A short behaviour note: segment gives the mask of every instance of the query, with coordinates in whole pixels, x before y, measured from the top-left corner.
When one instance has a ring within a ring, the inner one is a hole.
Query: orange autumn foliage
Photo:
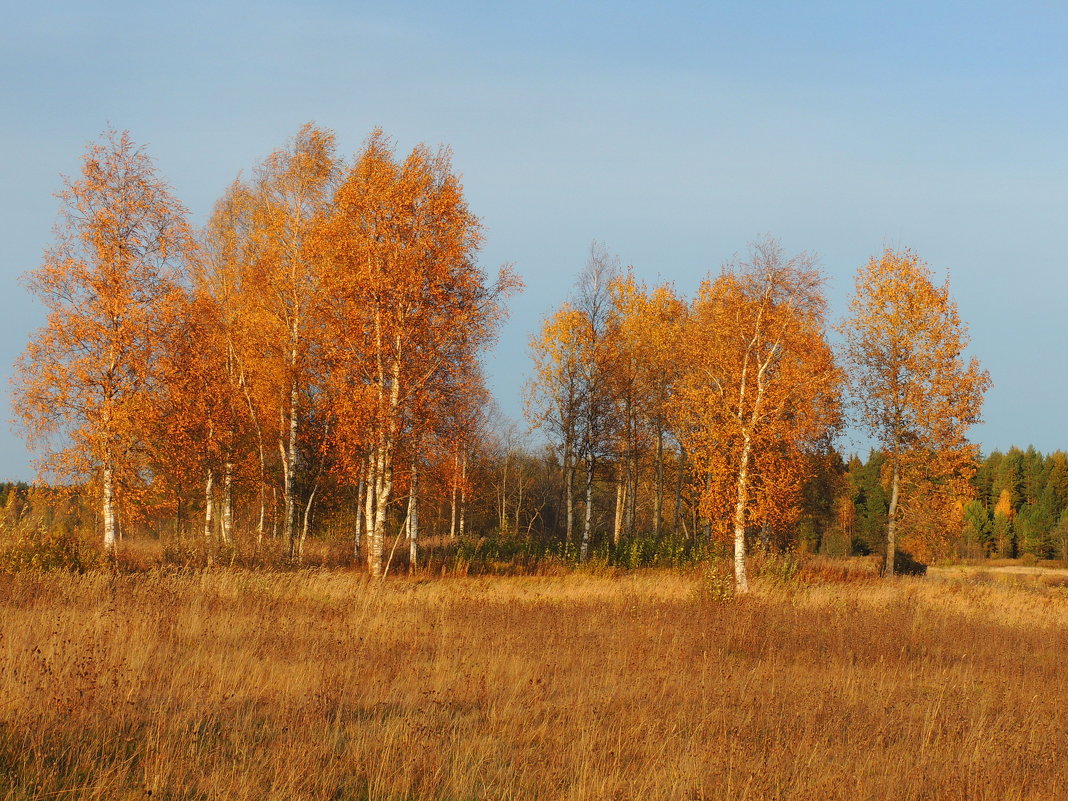
[[[839,388],[841,376],[824,337],[825,302],[820,272],[806,256],[786,259],[776,241],[768,239],[755,244],[749,262],[726,267],[718,278],[703,281],[681,336],[679,350],[684,366],[671,407],[679,437],[694,461],[701,483],[701,512],[720,526],[719,536],[727,535],[727,520],[733,529],[736,584],[741,591],[747,588],[745,561],[747,529],[755,523],[772,527],[792,522],[796,517],[801,486],[810,463],[802,455],[828,435],[839,423]]]
[[[969,340],[966,329],[950,297],[948,281],[937,287],[930,269],[914,253],[888,250],[859,270],[849,316],[839,327],[844,336],[853,397],[862,423],[888,454],[887,482],[891,490],[885,572],[893,574],[898,520],[908,524],[909,546],[929,554],[944,550],[940,544],[963,525],[953,501],[972,497],[971,478],[975,471],[978,450],[965,438],[968,428],[979,421],[983,396],[990,384],[989,375],[973,357],[966,362],[963,354]],[[925,508],[935,510],[933,526],[923,521]]]
[[[402,448],[408,447],[409,461],[418,460],[421,439],[449,427],[451,405],[462,407],[464,395],[480,396],[481,380],[476,353],[490,342],[503,315],[502,299],[521,285],[516,276],[507,268],[490,284],[474,259],[482,240],[480,223],[469,210],[448,152],[417,147],[401,162],[394,157],[392,145],[381,131],[375,131],[341,181],[330,211],[317,231],[316,249],[329,269],[324,278],[323,345],[330,367],[326,393],[333,410],[339,467],[354,483],[364,476],[371,496],[368,559],[373,575],[381,572],[386,513],[394,488],[394,475]]]
[[[163,344],[160,310],[178,302],[177,272],[193,247],[184,207],[174,198],[149,156],[124,132],[108,131],[83,157],[81,176],[59,194],[63,206],[55,245],[46,252],[43,265],[28,275],[28,287],[47,308],[47,324],[36,332],[17,363],[12,406],[27,437],[43,454],[41,470],[61,481],[92,480],[100,489],[105,549],[115,548],[118,507],[129,510],[145,483],[146,447],[144,427],[156,378],[154,372]]]
[[[609,323],[614,379],[611,386],[615,396],[618,417],[617,446],[626,480],[624,526],[626,533],[633,535],[638,504],[640,463],[647,451],[653,452],[653,482],[652,514],[654,536],[661,535],[664,498],[664,441],[668,432],[668,401],[679,374],[677,354],[678,330],[686,315],[686,305],[667,284],[650,290],[629,274],[613,281],[610,287],[612,310]]]

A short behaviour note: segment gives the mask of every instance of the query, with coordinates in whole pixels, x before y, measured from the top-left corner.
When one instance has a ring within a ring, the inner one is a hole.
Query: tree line
[[[802,517],[838,500],[840,480],[827,466],[835,437],[850,417],[880,444],[889,499],[884,515],[886,572],[894,573],[898,530],[932,552],[958,528],[964,506],[972,497],[979,450],[965,436],[978,417],[989,377],[974,359],[966,361],[967,332],[950,297],[948,283],[937,285],[929,268],[913,253],[888,251],[859,269],[849,315],[836,326],[845,342],[837,359],[830,344],[823,276],[814,259],[804,253],[789,258],[775,239],[754,242],[748,258],[729,263],[702,283],[691,301],[677,296],[672,286],[643,287],[598,245],[594,246],[572,298],[549,317],[531,344],[536,369],[528,392],[530,419],[548,433],[559,456],[566,539],[578,539],[583,557],[590,539],[596,475],[615,486],[612,541],[636,532],[638,505],[649,505],[651,530],[658,535],[669,511],[674,532],[700,529],[702,538],[733,541],[736,585],[747,588],[745,555],[751,541],[797,543]],[[642,462],[652,479],[644,484],[651,497],[640,501]],[[666,503],[666,475],[674,474],[674,503]],[[691,496],[689,516],[682,513],[684,490]]]
[[[469,211],[447,151],[419,147],[400,159],[383,133],[374,131],[349,165],[337,156],[333,133],[310,124],[224,193],[203,232],[190,229],[186,210],[159,176],[151,158],[124,133],[110,132],[86,151],[80,178],[66,182],[56,242],[27,282],[49,313],[16,366],[13,405],[28,439],[44,452],[43,468],[57,482],[92,482],[99,496],[104,549],[114,550],[121,522],[169,513],[180,522],[195,507],[208,537],[233,538],[235,494],[240,486],[255,512],[252,525],[259,540],[269,533],[285,538],[291,557],[299,556],[323,484],[351,490],[370,571],[379,574],[398,472],[407,468],[413,488],[421,467],[459,485],[466,429],[486,396],[478,354],[494,336],[504,313],[503,301],[520,283],[507,267],[491,282],[475,261],[482,237],[478,219]]]
[[[53,480],[91,490],[105,549],[112,552],[124,526],[202,534],[206,541],[281,540],[296,560],[309,533],[340,525],[374,576],[382,573],[389,531],[407,537],[409,565],[417,564],[420,537],[510,536],[552,542],[584,561],[593,550],[633,542],[731,542],[736,585],[745,591],[747,548],[841,539],[847,504],[856,518],[862,503],[844,489],[853,475],[832,445],[850,419],[877,441],[887,573],[895,571],[897,542],[931,553],[943,551],[966,526],[981,526],[975,503],[985,506],[977,448],[966,440],[990,381],[975,359],[965,360],[968,337],[948,289],[914,253],[888,250],[859,269],[849,314],[836,327],[845,345],[832,349],[823,273],[813,256],[788,256],[773,238],[762,239],[684,298],[669,284],[647,287],[596,242],[571,297],[546,318],[529,345],[533,368],[526,392],[527,419],[547,443],[541,452],[494,413],[479,361],[506,313],[505,301],[522,283],[507,266],[491,281],[477,263],[482,228],[468,207],[447,151],[418,147],[400,159],[385,134],[375,130],[349,163],[337,155],[333,132],[306,124],[295,137],[227,189],[203,230],[196,231],[149,157],[125,133],[109,132],[85,152],[81,176],[66,183],[56,241],[27,283],[49,314],[18,362],[12,402],[25,435],[42,454],[42,472]],[[1001,515],[1019,527],[1034,514],[1032,504]]]

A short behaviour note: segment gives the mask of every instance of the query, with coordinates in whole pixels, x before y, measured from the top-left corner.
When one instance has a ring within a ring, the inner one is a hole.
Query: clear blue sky
[[[667,279],[689,295],[702,277],[765,232],[779,237],[788,251],[810,250],[822,255],[836,316],[844,311],[855,269],[886,246],[913,248],[951,282],[977,354],[995,380],[976,437],[987,450],[1031,443],[1043,450],[1066,448],[1068,247],[1068,6],[1060,2],[461,3],[261,2],[234,3],[58,2],[34,5],[8,1],[0,34],[0,180],[1,370],[5,375],[43,314],[17,282],[51,240],[61,173],[76,174],[84,147],[110,123],[146,146],[199,225],[224,187],[311,119],[336,131],[343,151],[351,155],[374,126],[382,126],[404,150],[421,141],[452,145],[471,206],[486,224],[485,267],[512,260],[528,285],[488,362],[492,385],[505,412],[519,418],[528,339],[540,320],[568,295],[592,239],[602,240],[645,280]],[[20,438],[0,431],[0,478],[29,478],[32,469]]]

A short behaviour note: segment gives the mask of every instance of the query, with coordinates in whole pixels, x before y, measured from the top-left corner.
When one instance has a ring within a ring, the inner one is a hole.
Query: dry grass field
[[[0,799],[678,799],[1068,799],[1068,590],[1053,586],[906,578],[889,581],[758,582],[750,597],[719,601],[699,572],[580,573],[551,577],[393,579],[377,584],[347,571],[220,571],[0,575]]]

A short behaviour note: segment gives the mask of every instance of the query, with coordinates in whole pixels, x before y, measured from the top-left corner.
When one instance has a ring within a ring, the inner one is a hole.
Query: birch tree
[[[255,344],[259,338],[256,309],[261,305],[253,300],[259,284],[253,266],[259,259],[255,249],[255,241],[262,238],[254,234],[254,197],[250,188],[240,181],[234,181],[216,204],[207,225],[201,234],[202,267],[194,278],[194,291],[209,299],[214,313],[213,343],[217,353],[221,350],[221,359],[217,359],[218,371],[211,379],[217,386],[223,382],[229,415],[228,447],[225,454],[223,485],[223,535],[228,543],[232,537],[235,470],[250,450],[256,455],[258,514],[256,525],[257,543],[262,541],[265,527],[268,453],[263,421],[269,398],[267,377],[271,374],[260,361],[265,351],[256,350]]]
[[[41,468],[68,478],[93,477],[99,485],[104,547],[109,553],[115,550],[117,530],[117,490],[121,485],[131,492],[139,481],[145,453],[144,424],[160,344],[159,309],[174,300],[179,264],[191,253],[192,243],[185,210],[159,176],[151,158],[124,132],[107,131],[83,156],[80,178],[66,183],[55,243],[45,254],[43,265],[28,275],[29,290],[43,303],[48,313],[46,325],[35,333],[18,362],[14,379],[13,408],[29,441],[45,453]]]
[[[447,149],[434,153],[420,145],[401,162],[394,157],[392,145],[380,130],[372,134],[337,190],[332,214],[321,230],[321,246],[331,259],[329,329],[341,381],[366,398],[366,426],[349,434],[367,453],[370,540],[367,555],[371,575],[381,575],[387,514],[392,498],[396,458],[414,419],[431,426],[441,410],[435,400],[450,397],[440,387],[456,387],[457,378],[469,373],[478,350],[490,341],[503,314],[503,298],[520,284],[508,268],[490,283],[474,259],[482,240],[479,220],[469,211]]]
[[[668,403],[679,371],[677,352],[679,327],[686,315],[685,304],[675,294],[670,286],[662,285],[650,290],[629,275],[614,281],[611,286],[613,319],[610,328],[616,343],[614,348],[616,400],[620,413],[626,484],[623,496],[627,499],[625,519],[619,521],[633,534],[638,506],[639,455],[651,445],[653,452],[653,475],[652,526],[655,537],[661,536],[665,490],[665,453],[669,431],[667,420]]]
[[[574,541],[575,507],[575,474],[579,457],[578,444],[579,420],[581,412],[580,373],[581,348],[580,343],[582,321],[580,312],[566,303],[544,322],[538,335],[531,338],[530,349],[533,362],[533,374],[527,384],[525,413],[532,426],[544,430],[553,442],[561,461],[562,483],[562,502],[565,512],[564,542]]]
[[[772,525],[791,521],[797,514],[798,498],[805,472],[804,451],[819,441],[838,421],[840,375],[824,337],[825,300],[822,290],[822,277],[812,258],[802,255],[787,259],[777,241],[767,238],[754,244],[748,262],[727,265],[717,278],[703,281],[683,332],[682,373],[672,405],[673,416],[684,445],[703,482],[700,505],[708,520],[730,520],[736,589],[742,592],[749,590],[746,568],[747,530],[753,522]]]
[[[885,573],[893,576],[897,541],[897,526],[903,506],[920,490],[929,491],[933,482],[966,499],[969,495],[965,485],[973,472],[977,454],[965,437],[969,427],[979,422],[983,397],[991,380],[974,357],[966,361],[963,353],[969,342],[967,331],[950,296],[948,279],[938,287],[930,268],[912,252],[887,250],[858,271],[849,315],[839,327],[846,340],[845,352],[853,401],[863,425],[888,454],[890,499],[888,514]]]
[[[311,385],[319,379],[316,331],[321,313],[324,261],[315,247],[314,233],[329,208],[340,167],[332,132],[307,123],[287,145],[271,154],[257,170],[251,182],[243,189],[249,217],[247,257],[237,264],[241,323],[237,350],[244,367],[243,380],[254,384],[254,396],[264,409],[257,417],[276,426],[276,443],[282,473],[283,533],[293,557],[297,550],[298,487],[304,474],[300,458],[301,423],[313,414],[311,405],[317,396]]]
[[[581,356],[578,362],[580,413],[578,419],[578,443],[585,470],[585,496],[583,528],[580,549],[580,560],[584,561],[587,557],[592,535],[593,499],[594,480],[599,462],[610,454],[618,419],[612,383],[617,377],[613,369],[614,343],[609,334],[612,305],[611,285],[619,275],[619,261],[601,243],[592,242],[585,267],[578,280],[575,304],[579,314],[579,340]]]

